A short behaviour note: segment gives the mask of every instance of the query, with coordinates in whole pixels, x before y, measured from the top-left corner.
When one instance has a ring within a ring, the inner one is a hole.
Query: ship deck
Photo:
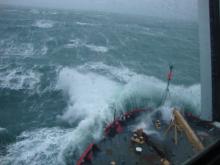
[[[87,162],[83,164],[106,165],[110,165],[112,161],[117,165],[156,165],[162,164],[160,160],[165,159],[172,163],[178,165],[193,157],[194,155],[199,153],[192,145],[188,140],[184,132],[178,132],[177,137],[177,144],[174,143],[174,129],[171,129],[165,134],[166,131],[169,126],[168,124],[161,122],[161,126],[158,130],[156,127],[152,129],[158,133],[154,134],[148,134],[148,140],[144,144],[140,144],[134,143],[131,139],[134,133],[131,128],[133,123],[135,126],[138,119],[131,124],[130,122],[125,128],[123,132],[112,137],[108,137],[96,144],[100,151],[94,153],[93,157],[92,162]],[[190,118],[186,118],[189,124],[195,132],[205,147],[211,144],[220,137],[220,131],[219,129],[202,122],[198,122],[198,121]],[[136,153],[136,147],[142,147],[142,153]]]

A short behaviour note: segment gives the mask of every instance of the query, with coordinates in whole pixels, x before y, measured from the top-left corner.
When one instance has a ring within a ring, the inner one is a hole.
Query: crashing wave
[[[87,142],[94,141],[101,139],[103,134],[103,128],[106,122],[111,122],[113,119],[115,109],[118,113],[130,110],[134,107],[144,106],[145,107],[154,107],[158,109],[157,104],[160,100],[163,92],[166,86],[166,83],[152,76],[142,75],[134,72],[125,67],[119,67],[109,66],[102,63],[91,63],[75,68],[66,67],[59,69],[57,80],[56,90],[61,90],[64,94],[68,96],[68,106],[62,115],[58,116],[58,119],[68,123],[72,127],[71,129],[51,128],[46,128],[30,131],[23,132],[18,138],[16,143],[8,146],[8,153],[4,158],[0,157],[1,162],[3,162],[3,165],[10,164],[39,164],[66,164],[70,158],[71,162],[76,159],[86,146]],[[170,95],[169,104],[164,105],[158,110],[161,110],[165,119],[169,120],[170,112],[166,110],[173,106],[177,106],[190,107],[192,111],[200,112],[200,85],[196,84],[191,86],[172,85],[170,89]],[[149,129],[149,125],[146,123],[139,123],[151,134],[157,134]]]

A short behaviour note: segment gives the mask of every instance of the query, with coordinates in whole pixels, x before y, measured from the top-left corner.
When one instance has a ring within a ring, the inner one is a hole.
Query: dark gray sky
[[[0,0],[0,4],[10,4],[30,6],[45,7],[56,8],[81,9],[92,10],[96,10],[116,12],[134,14],[139,14],[153,16],[165,17],[181,19],[193,20],[197,19],[197,0]]]

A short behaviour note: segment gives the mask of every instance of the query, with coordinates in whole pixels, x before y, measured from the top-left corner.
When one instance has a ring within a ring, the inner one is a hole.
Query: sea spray
[[[99,120],[107,120],[109,115],[111,115],[111,111],[109,109],[110,104],[114,102],[116,98],[114,97],[117,93],[121,86],[120,84],[100,75],[93,73],[81,73],[74,69],[65,68],[60,71],[58,81],[57,88],[63,90],[69,97],[69,106],[66,112],[62,116],[61,118],[68,121],[71,125],[71,122],[79,118],[84,118],[82,119],[90,118],[94,118],[99,116]]]

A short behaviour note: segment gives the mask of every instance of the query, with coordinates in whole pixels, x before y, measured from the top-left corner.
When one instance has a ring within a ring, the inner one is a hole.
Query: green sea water
[[[151,17],[116,14],[112,13],[66,10],[38,9],[0,6],[0,164],[6,165],[15,164],[43,164],[73,164],[89,142],[99,140],[102,136],[104,123],[110,122],[113,118],[115,108],[118,113],[136,108],[143,108],[147,107],[158,108],[160,100],[166,86],[166,79],[169,64],[174,64],[174,75],[170,90],[170,96],[167,104],[163,108],[178,106],[186,110],[199,114],[200,110],[200,86],[199,63],[198,23],[194,22],[189,22],[178,20],[169,20]]]

